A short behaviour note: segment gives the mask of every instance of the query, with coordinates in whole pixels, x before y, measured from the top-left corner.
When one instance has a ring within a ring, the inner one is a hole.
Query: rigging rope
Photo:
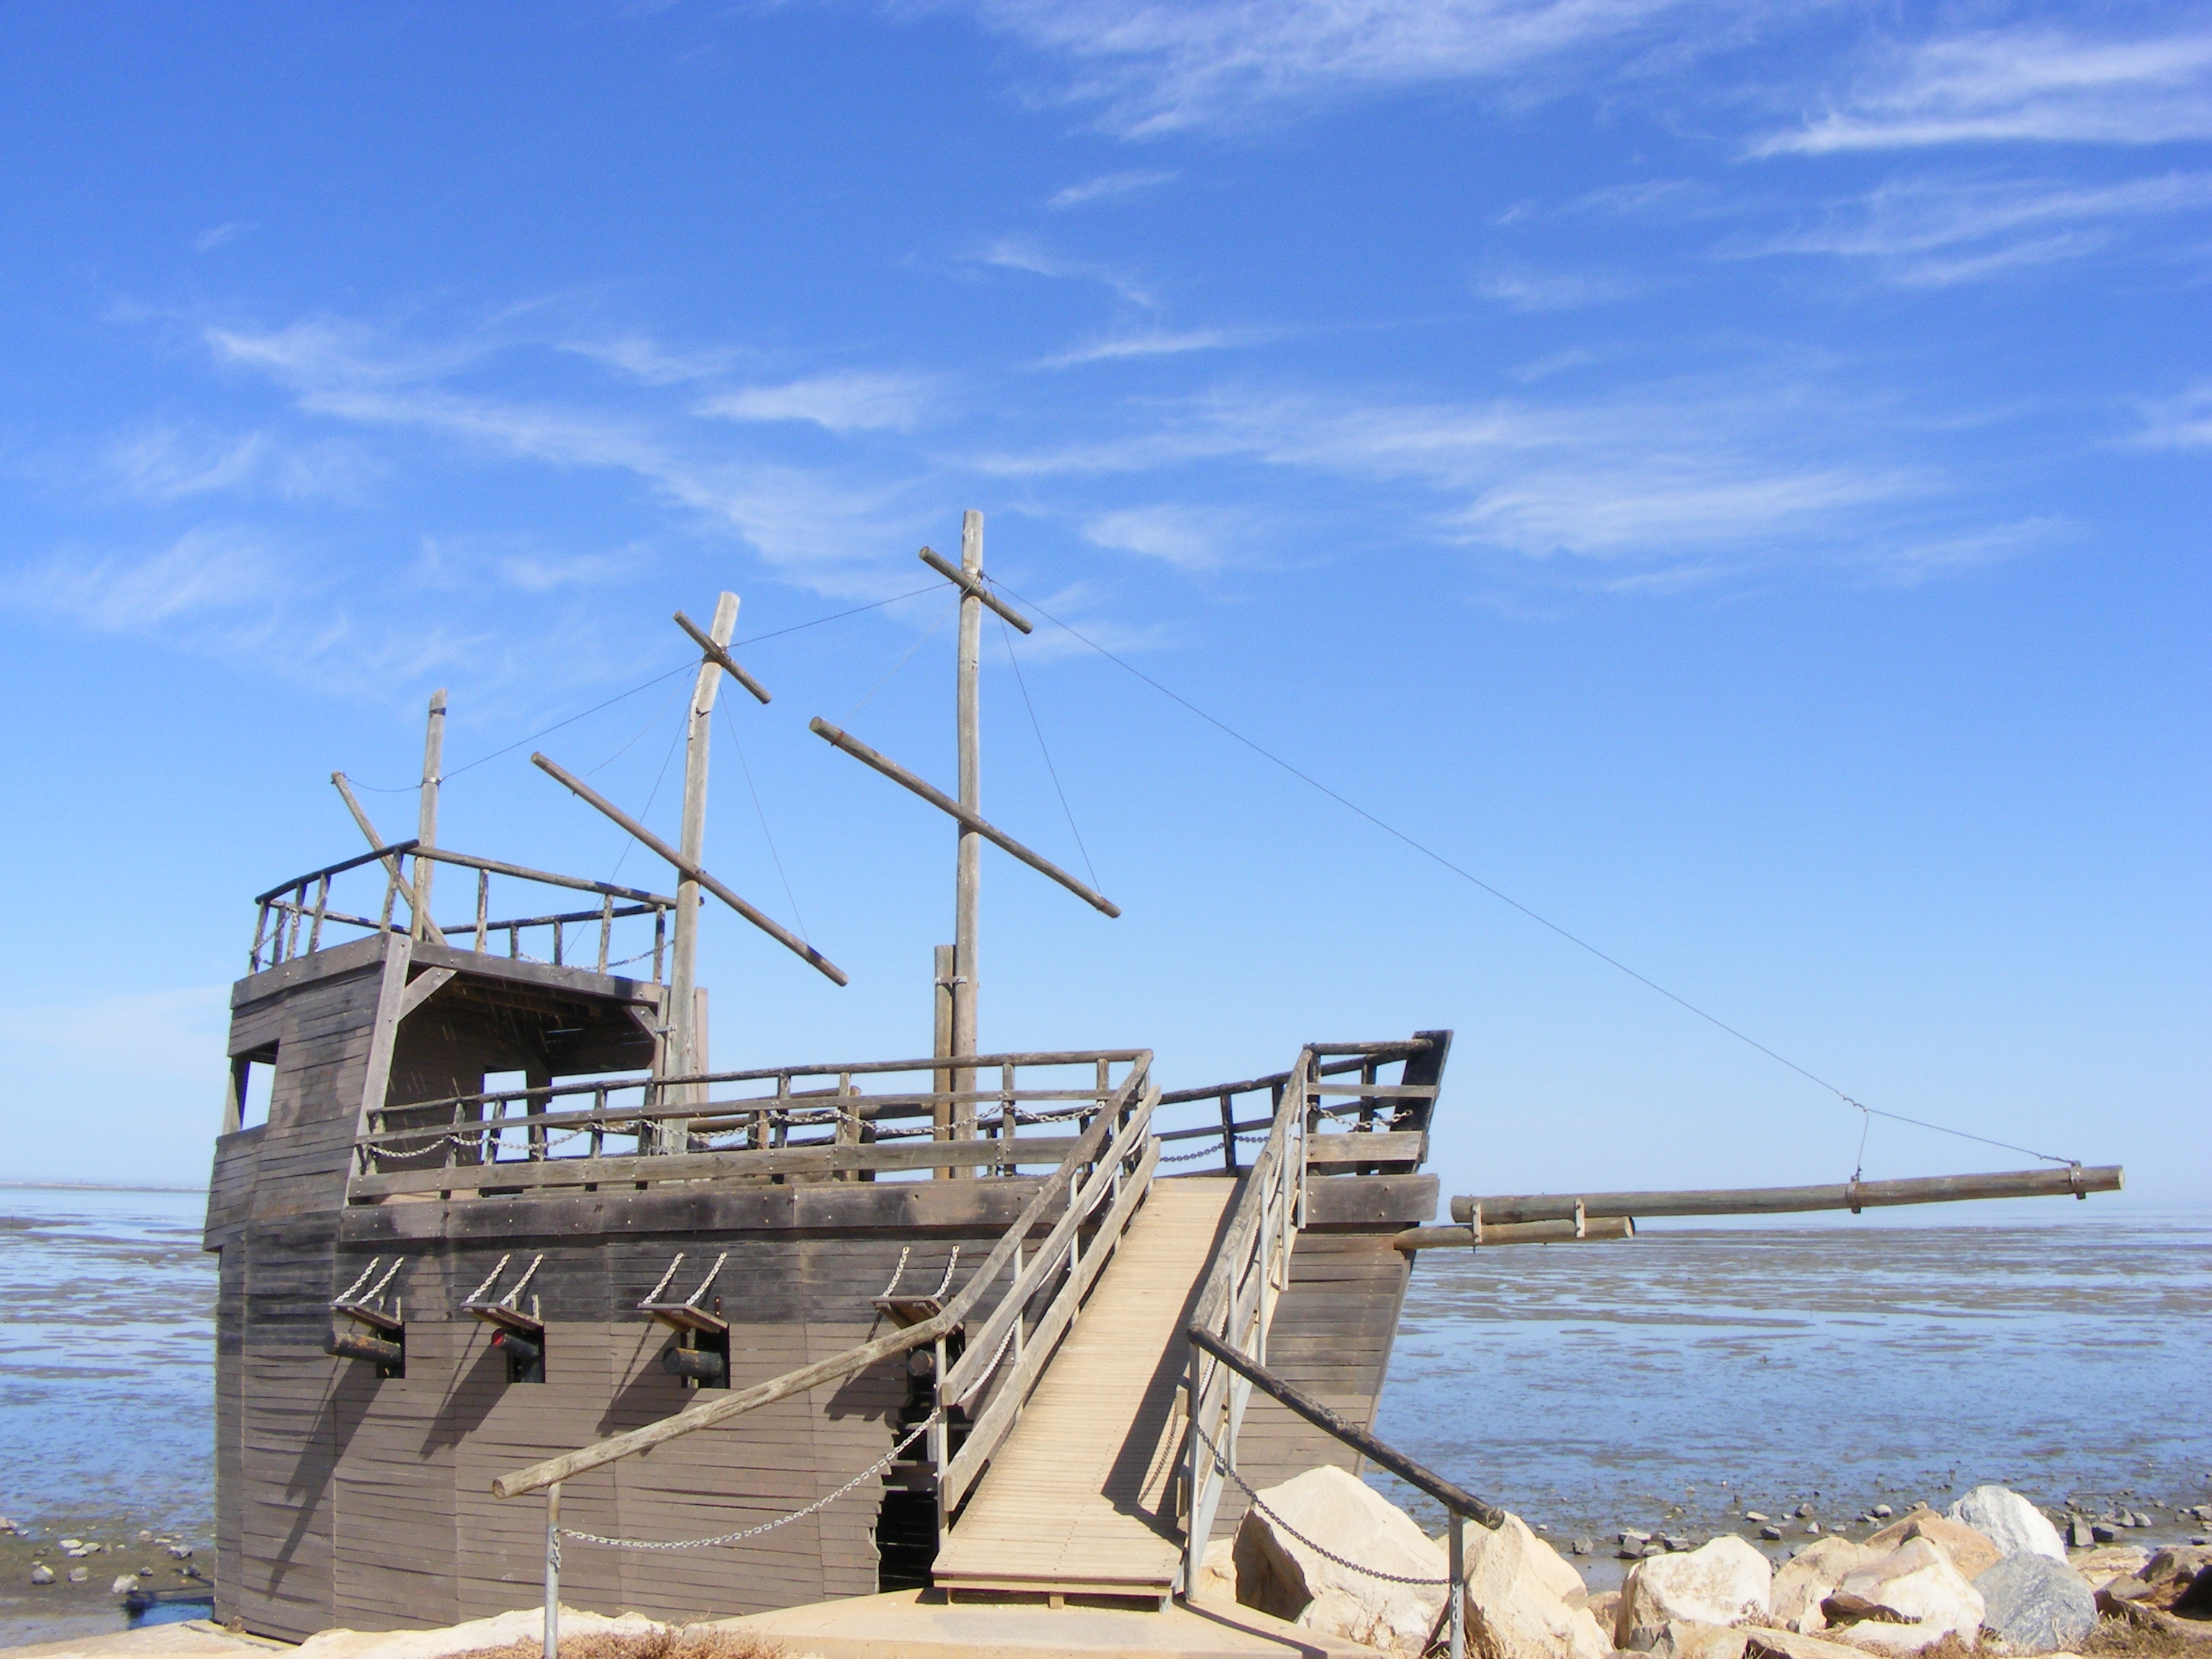
[[[765,840],[792,909],[798,933],[802,941],[811,943],[793,889],[777,849],[734,722],[726,702],[720,705],[732,745],[736,751]]]
[[[1861,1112],[2063,1165],[2078,1161],[1866,1105],[1833,1084],[1555,922],[1352,800],[1207,712],[1045,609],[1042,605],[987,574],[985,580],[1053,623],[1069,635],[1221,732],[1395,839],[1564,939],[1836,1097],[1843,1103]]]
[[[1100,884],[1044,738],[1039,720],[1013,647],[1012,629],[1004,618],[994,612],[1009,662],[1012,666],[1048,772],[1094,888]]]

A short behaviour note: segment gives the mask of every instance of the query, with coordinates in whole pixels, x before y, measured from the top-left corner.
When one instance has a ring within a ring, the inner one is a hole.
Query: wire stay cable
[[[798,934],[803,941],[811,944],[811,939],[793,889],[775,844],[732,716],[729,714],[727,703],[719,704],[745,779],[767,845],[791,908]]]
[[[1079,641],[1217,730],[1400,842],[1589,954],[1837,1097],[1843,1103],[1870,1116],[1877,1116],[2062,1165],[2079,1161],[1867,1105],[1828,1080],[1703,1008],[1495,886],[1230,726],[1049,611],[1042,604],[987,574],[985,580],[1042,616]]]
[[[998,622],[1006,654],[1012,666],[1042,756],[1093,887],[1100,886],[1097,878],[1048,750],[1035,707],[1026,686],[1012,643],[1012,630],[1004,619],[993,614]]]

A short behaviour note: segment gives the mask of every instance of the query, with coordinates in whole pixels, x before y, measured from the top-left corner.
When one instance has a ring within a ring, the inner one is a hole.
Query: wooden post
[[[978,914],[981,837],[963,823],[957,830],[955,960],[951,997],[951,1054],[957,1057],[977,1053]],[[961,594],[957,667],[958,783],[959,803],[971,812],[981,814],[979,669],[981,603],[975,592],[963,588]],[[963,571],[979,582],[982,566],[983,514],[972,509],[963,513],[961,560]],[[955,1139],[973,1138],[974,1109],[964,1104],[955,1110]],[[955,1092],[973,1090],[973,1070],[957,1068],[952,1073]]]
[[[939,945],[933,948],[933,1057],[945,1058],[952,1054],[952,992],[956,946]],[[933,1104],[933,1140],[942,1141],[951,1139],[953,1121],[951,1101],[939,1100]],[[933,1088],[941,1095],[953,1088],[952,1073],[946,1068],[934,1072]],[[954,1172],[945,1167],[933,1171],[934,1179],[950,1178]]]
[[[447,709],[447,691],[442,687],[433,693],[428,708],[418,819],[417,848],[415,861],[412,901],[414,913],[411,936],[418,940],[426,938],[435,862],[422,856],[422,849],[435,848],[443,738]]]
[[[561,1500],[561,1482],[556,1481],[548,1488],[544,1578],[544,1599],[543,1648],[544,1659],[558,1659],[558,1606],[560,1560],[558,1534]]]
[[[697,1072],[696,1015],[693,995],[701,892],[696,877],[679,872],[669,994],[666,1004],[670,1030],[666,1063],[672,1074],[687,1075]],[[681,854],[696,869],[702,861],[712,712],[724,670],[710,658],[701,662],[691,701],[686,742],[686,766],[679,846]],[[720,595],[708,635],[717,647],[726,647],[734,630],[739,604],[738,595],[726,592]],[[673,1121],[665,1126],[663,1143],[672,1149],[683,1146],[689,1126]],[[690,1104],[699,1097],[692,1085],[679,1085],[669,1104]]]

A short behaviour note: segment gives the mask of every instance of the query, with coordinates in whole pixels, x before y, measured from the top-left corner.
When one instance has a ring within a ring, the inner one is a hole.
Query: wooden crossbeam
[[[832,745],[905,787],[971,830],[1061,885],[1108,916],[1117,917],[1121,914],[1118,907],[1079,880],[1031,850],[907,769],[817,716],[810,720],[810,730]]]
[[[762,912],[578,778],[541,753],[532,753],[532,763],[633,835],[643,845],[665,860],[683,875],[690,878],[842,988],[848,983],[848,976],[826,957]]]
[[[918,556],[922,562],[1009,623],[1026,635],[1033,633],[1033,626],[1025,617],[1000,599],[979,578],[969,574],[926,546],[920,550]]]
[[[673,620],[700,647],[707,659],[731,675],[763,705],[771,702],[771,694],[729,654],[726,648],[716,642],[681,610],[674,612]]]

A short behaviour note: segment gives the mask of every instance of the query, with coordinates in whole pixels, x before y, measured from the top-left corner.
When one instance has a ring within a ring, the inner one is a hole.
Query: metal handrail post
[[[544,1572],[544,1601],[543,1646],[544,1659],[558,1659],[559,1642],[558,1620],[559,1575],[560,1561],[558,1538],[562,1483],[556,1481],[547,1488],[547,1523]]]
[[[1464,1659],[1466,1613],[1465,1516],[1454,1510],[1449,1517],[1449,1659]]]

